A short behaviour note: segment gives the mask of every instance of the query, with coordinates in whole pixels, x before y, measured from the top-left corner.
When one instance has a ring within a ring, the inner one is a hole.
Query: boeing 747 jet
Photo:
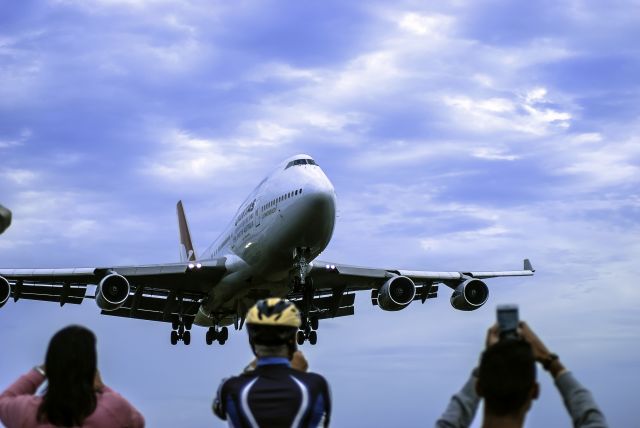
[[[298,343],[316,344],[319,320],[354,315],[355,292],[369,290],[372,304],[386,311],[399,311],[418,299],[422,303],[437,296],[439,283],[452,289],[451,304],[456,310],[469,311],[478,309],[488,300],[489,291],[484,279],[496,277],[531,276],[535,271],[525,258],[523,270],[507,271],[468,271],[448,272],[361,267],[315,259],[330,243],[336,219],[336,197],[334,187],[321,168],[309,155],[296,155],[282,162],[250,193],[226,228],[211,246],[198,256],[195,251],[181,201],[177,205],[181,253],[179,263],[150,265],[52,269],[0,269],[0,308],[11,299],[15,302],[24,299],[79,305],[85,298],[94,299],[102,314],[164,322],[171,324],[170,341],[174,345],[180,341],[189,346],[193,325],[206,327],[206,344],[217,342],[221,345],[227,341],[231,324],[238,330],[242,328],[247,310],[256,300],[272,296],[286,297],[297,304],[303,316],[303,323],[297,337]]]

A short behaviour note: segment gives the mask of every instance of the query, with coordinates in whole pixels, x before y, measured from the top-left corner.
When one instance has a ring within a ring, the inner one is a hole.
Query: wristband
[[[551,353],[545,358],[541,362],[544,369],[544,370],[549,371],[551,366],[553,362],[558,360],[559,358],[557,354]]]

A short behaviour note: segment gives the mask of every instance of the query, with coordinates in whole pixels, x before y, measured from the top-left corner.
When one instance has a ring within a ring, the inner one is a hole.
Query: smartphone
[[[518,305],[497,305],[497,320],[500,332],[500,340],[507,339],[514,339],[518,337],[517,331],[519,320]]]

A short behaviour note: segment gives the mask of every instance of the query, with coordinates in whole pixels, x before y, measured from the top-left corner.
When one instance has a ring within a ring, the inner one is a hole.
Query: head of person
[[[254,354],[259,358],[266,357],[285,357],[291,360],[296,350],[296,335],[301,323],[301,318],[299,310],[291,301],[280,298],[270,298],[257,301],[247,313],[246,322],[250,345]]]
[[[536,364],[531,346],[527,341],[516,339],[502,340],[486,349],[482,355],[481,359],[476,387],[479,396],[484,397],[485,413],[499,417],[523,417],[529,409],[533,400],[538,397],[539,387],[536,381]]]
[[[94,382],[97,367],[96,336],[88,329],[82,326],[72,325],[57,332],[50,341],[45,358],[45,369],[48,380],[48,386],[38,411],[38,419],[59,426],[80,426],[86,417],[92,414],[96,407],[96,396],[94,388]]]

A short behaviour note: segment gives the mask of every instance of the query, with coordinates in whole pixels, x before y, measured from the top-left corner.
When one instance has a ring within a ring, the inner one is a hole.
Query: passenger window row
[[[301,194],[303,190],[302,189],[297,189],[293,191],[274,199],[268,203],[263,205],[261,208],[261,211],[265,211],[270,208],[276,205],[277,205],[277,203]]]

